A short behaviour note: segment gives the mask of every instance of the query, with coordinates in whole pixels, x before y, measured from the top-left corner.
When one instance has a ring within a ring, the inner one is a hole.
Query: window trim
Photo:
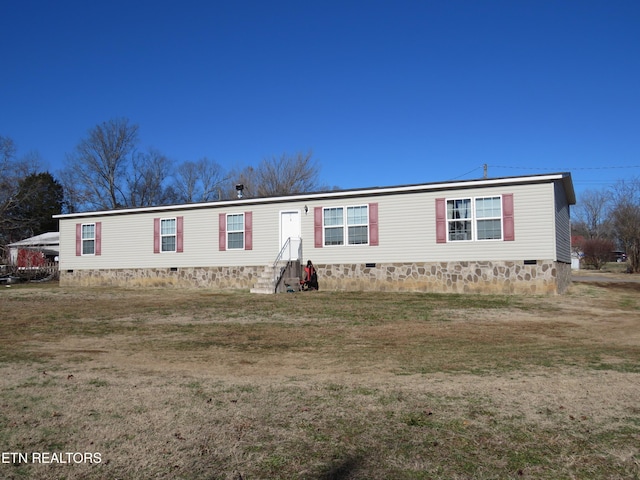
[[[370,208],[369,204],[363,204],[361,205],[353,205],[346,207],[345,213],[346,225],[346,245],[354,246],[365,245],[370,245]],[[366,242],[358,243],[350,243],[349,227],[367,227],[367,235]],[[362,208],[364,207],[366,210],[366,223],[359,223],[349,224],[348,219],[348,209]]]
[[[474,207],[473,211],[474,215],[475,234],[476,240],[481,242],[488,241],[504,241],[504,225],[503,200],[502,195],[494,195],[490,196],[474,197]],[[479,222],[484,221],[494,221],[499,219],[500,223],[500,238],[478,238],[478,234],[479,230],[478,226]],[[484,217],[480,218],[477,213],[477,204],[478,200],[486,200],[488,199],[497,199],[498,204],[500,209],[499,215],[497,216]]]
[[[226,250],[236,250],[238,251],[246,249],[246,240],[245,236],[246,232],[246,212],[241,212],[239,213],[229,213],[225,214],[225,228]],[[242,230],[231,230],[229,227],[229,217],[235,217],[240,215],[242,218]],[[231,233],[235,234],[242,233],[242,247],[235,247],[231,246],[230,237]]]
[[[177,217],[168,217],[164,218],[160,218],[159,225],[159,235],[160,249],[160,253],[176,253],[178,250],[178,222]],[[167,234],[163,233],[163,222],[170,221],[171,219],[174,223],[174,232],[171,234]],[[165,238],[172,237],[174,238],[174,250],[165,250],[163,239]]]
[[[371,204],[367,203],[362,204],[329,206],[327,207],[321,207],[322,247],[348,247],[371,246],[372,244],[371,233],[372,228],[371,219]],[[350,243],[349,231],[349,227],[367,227],[367,236],[366,243]],[[348,209],[361,208],[366,208],[367,216],[365,223],[349,224],[348,219]],[[325,225],[325,210],[335,210],[337,209],[342,209],[342,223],[339,225]],[[327,244],[326,235],[327,229],[336,229],[338,228],[342,228],[342,243],[338,244]]]
[[[446,198],[445,203],[446,236],[447,242],[453,242],[457,243],[468,242],[474,241],[474,201],[473,197],[457,197],[455,198]],[[469,207],[471,211],[470,217],[462,219],[449,219],[448,214],[449,210],[448,206],[450,202],[463,201],[465,200],[469,200]],[[449,238],[451,237],[450,225],[456,222],[469,222],[470,224],[471,234],[469,239],[464,239],[458,240]]]
[[[458,197],[444,198],[446,235],[446,243],[492,242],[500,242],[505,241],[505,216],[503,198],[503,194]],[[467,219],[448,219],[448,208],[449,202],[454,202],[461,200],[470,200],[471,216]],[[478,238],[478,222],[485,220],[500,220],[500,238],[492,238],[482,239]],[[479,218],[477,214],[477,201],[484,199],[498,199],[500,210],[500,215],[498,216]],[[450,224],[458,221],[469,221],[471,225],[471,238],[462,240],[450,239]]]
[[[96,254],[97,239],[96,232],[97,227],[96,226],[96,221],[91,223],[87,223],[81,224],[81,236],[80,240],[81,248],[81,256],[95,256]],[[84,226],[93,226],[93,236],[85,238],[84,233]],[[89,242],[89,241],[93,242],[93,253],[85,253],[85,241]]]
[[[323,241],[323,247],[340,247],[345,245],[345,207],[343,206],[334,206],[330,207],[323,207],[322,214]],[[325,212],[328,210],[337,210],[342,208],[342,223],[338,225],[325,225]],[[342,243],[336,244],[327,244],[327,229],[337,229],[342,227]]]

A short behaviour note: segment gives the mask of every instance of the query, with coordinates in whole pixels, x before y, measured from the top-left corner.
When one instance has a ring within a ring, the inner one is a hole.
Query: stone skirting
[[[316,265],[321,290],[338,291],[412,291],[450,293],[524,293],[547,294],[563,293],[571,283],[571,265],[553,261],[538,261],[533,264],[513,261],[483,261],[477,262],[393,263],[385,264],[346,264]],[[193,287],[223,289],[249,289],[255,284],[264,267],[260,266],[238,267],[189,267],[173,269],[124,269],[60,271],[60,285],[167,287]]]
[[[395,264],[378,264],[368,266],[364,264],[346,265],[316,265],[321,290],[346,290],[393,291],[412,291],[450,293],[525,293],[548,294],[563,293],[571,284],[571,269],[569,264],[552,261],[538,261],[534,264],[525,264],[521,261],[483,261],[479,262],[450,262]]]
[[[175,268],[121,269],[60,271],[60,286],[67,286],[78,285],[83,286],[115,286],[138,287],[188,287],[224,289],[249,289],[253,286],[264,267],[248,266],[240,266],[236,267],[185,267]]]

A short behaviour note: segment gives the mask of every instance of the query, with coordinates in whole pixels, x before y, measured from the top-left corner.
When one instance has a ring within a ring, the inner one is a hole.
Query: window
[[[342,206],[337,208],[324,208],[324,230],[325,234],[324,239],[324,245],[344,245],[344,225],[343,210]]]
[[[472,240],[472,236],[471,227],[472,223],[471,218],[471,199],[459,199],[455,200],[447,200],[447,211],[448,241],[455,241]]]
[[[361,206],[324,208],[323,212],[324,246],[347,245],[358,245],[369,244],[369,222],[368,205]],[[345,224],[347,237],[345,242]]]
[[[244,249],[244,214],[229,214],[226,218],[227,246],[228,249]]]
[[[476,198],[476,205],[477,240],[498,240],[502,238],[502,218],[501,197],[489,197],[487,198]]]
[[[154,254],[165,253],[182,253],[184,250],[184,216],[163,219],[159,218],[153,218],[153,250]]]
[[[447,200],[447,237],[449,241],[492,240],[502,240],[502,200],[500,196],[475,198],[473,204],[471,198]]]
[[[368,244],[368,226],[369,222],[368,215],[368,206],[356,206],[354,207],[347,207],[348,245],[355,245]]]
[[[95,243],[96,239],[95,236],[95,224],[83,224],[81,229],[82,235],[82,255],[95,255]]]
[[[160,224],[161,252],[176,252],[176,218],[171,218],[169,219],[161,219]]]

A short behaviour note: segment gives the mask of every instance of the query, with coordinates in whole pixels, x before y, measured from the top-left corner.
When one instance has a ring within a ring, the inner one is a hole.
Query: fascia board
[[[575,196],[570,173],[556,173],[551,174],[458,181],[459,182],[443,182],[386,187],[372,187],[363,189],[343,190],[319,192],[286,196],[230,200],[201,203],[172,205],[164,206],[130,208],[54,215],[53,218],[65,219],[121,215],[135,213],[169,212],[179,210],[234,207],[275,203],[289,203],[299,201],[308,201],[337,198],[345,198],[434,191],[450,190],[506,185],[538,183],[561,180],[564,182],[568,197],[571,204],[575,204]]]

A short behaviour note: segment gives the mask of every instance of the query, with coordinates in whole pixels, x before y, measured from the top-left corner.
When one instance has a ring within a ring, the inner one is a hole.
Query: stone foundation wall
[[[189,267],[173,269],[167,268],[135,269],[85,270],[60,271],[60,286],[116,286],[139,287],[190,287],[222,289],[247,289],[252,288],[264,267],[248,266],[240,267]]]
[[[368,266],[364,264],[344,265],[316,265],[321,290],[413,291],[447,293],[525,293],[548,294],[563,293],[571,282],[571,272],[570,265],[552,261],[537,261],[534,265],[508,261],[500,262],[451,262],[396,264],[379,264]]]
[[[411,291],[449,293],[518,293],[549,294],[563,293],[571,283],[571,265],[552,261],[537,261],[534,265],[508,261],[498,262],[455,262],[384,264],[347,264],[315,265],[318,272],[320,291]],[[249,289],[253,287],[264,267],[260,266],[212,267],[165,269],[125,269],[60,271],[60,285],[103,286],[177,287],[194,287],[220,289]]]
[[[572,269],[570,263],[566,263],[556,262],[557,273],[558,291],[556,292],[561,294],[566,292],[566,291],[570,286],[572,282]]]

